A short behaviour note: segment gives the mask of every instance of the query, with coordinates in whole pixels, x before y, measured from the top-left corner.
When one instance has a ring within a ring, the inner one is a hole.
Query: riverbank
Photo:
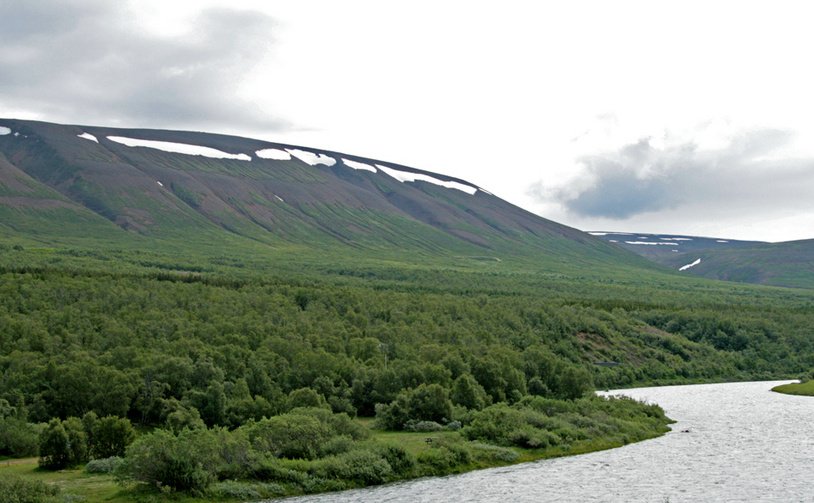
[[[803,383],[793,383],[780,385],[772,388],[772,391],[785,394],[805,396],[814,396],[814,379]]]
[[[498,405],[487,409],[467,427],[456,431],[447,430],[427,432],[384,431],[375,429],[371,420],[355,421],[370,432],[369,438],[357,444],[349,445],[346,451],[312,459],[265,458],[246,469],[242,477],[217,477],[215,481],[193,495],[187,492],[171,490],[166,484],[160,492],[154,486],[133,480],[123,485],[111,474],[90,474],[81,469],[50,471],[38,469],[36,458],[0,461],[0,478],[18,477],[34,483],[38,481],[60,488],[60,495],[52,501],[63,501],[66,497],[88,502],[133,503],[164,500],[205,503],[255,500],[358,488],[423,477],[441,476],[609,449],[663,435],[671,422],[658,407],[629,400],[587,398],[569,402],[543,399],[516,406]],[[160,457],[153,457],[153,463],[161,463]],[[248,459],[257,454],[249,452]]]

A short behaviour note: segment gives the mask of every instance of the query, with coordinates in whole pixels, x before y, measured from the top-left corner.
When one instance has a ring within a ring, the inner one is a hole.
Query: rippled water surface
[[[417,480],[366,489],[291,499],[285,502],[434,502],[439,501],[538,502],[617,502],[644,501],[648,502],[747,501],[789,502],[814,501],[814,485],[810,482],[814,461],[814,398],[783,395],[771,392],[770,388],[781,382],[750,382],[632,389],[615,392],[660,404],[677,423],[672,425],[673,431],[662,437],[615,449],[582,455],[472,472],[462,475]]]

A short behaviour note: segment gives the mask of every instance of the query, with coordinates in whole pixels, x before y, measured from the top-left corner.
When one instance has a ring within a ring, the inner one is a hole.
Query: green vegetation
[[[11,465],[0,471],[60,485],[66,493],[131,501],[147,494],[180,493],[211,500],[250,499],[363,486],[417,476],[443,474],[617,446],[661,434],[667,422],[659,409],[630,401],[584,398],[592,389],[646,384],[769,378],[798,374],[814,363],[810,334],[811,292],[721,284],[651,274],[643,279],[621,269],[600,277],[553,274],[506,261],[472,269],[434,264],[421,267],[363,259],[353,268],[339,259],[329,267],[303,254],[296,262],[279,261],[272,255],[253,262],[251,257],[173,256],[124,250],[38,249],[8,246],[0,259],[0,371],[0,453],[12,456],[39,454],[42,467],[83,467],[55,472]]]
[[[805,380],[798,383],[793,383],[781,385],[772,388],[772,391],[791,395],[814,396],[814,380]]]

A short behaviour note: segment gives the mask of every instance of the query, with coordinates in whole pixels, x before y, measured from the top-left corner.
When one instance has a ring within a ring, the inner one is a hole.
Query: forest
[[[0,457],[38,457],[42,469],[84,466],[86,470],[113,474],[128,491],[179,492],[205,497],[247,499],[339,489],[620,445],[663,433],[669,421],[657,406],[592,396],[593,390],[641,385],[793,377],[814,368],[814,347],[811,336],[814,296],[811,291],[739,285],[629,272],[601,275],[554,274],[526,269],[464,268],[431,263],[423,267],[368,262],[352,267],[326,260],[279,262],[261,267],[219,257],[178,259],[123,252],[36,251],[5,246],[0,271]],[[51,490],[10,478],[8,491]]]

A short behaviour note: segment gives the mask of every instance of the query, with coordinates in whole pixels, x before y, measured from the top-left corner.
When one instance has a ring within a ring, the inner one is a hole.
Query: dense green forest
[[[0,272],[0,456],[39,456],[42,467],[62,467],[93,461],[99,470],[118,471],[121,480],[201,494],[215,486],[249,498],[344,488],[523,460],[517,448],[563,454],[644,439],[664,431],[667,420],[659,408],[624,400],[588,398],[592,389],[654,384],[788,377],[814,367],[814,344],[811,336],[814,296],[811,291],[728,284],[637,270],[596,273],[554,273],[531,267],[497,263],[408,265],[394,262],[323,260],[316,256],[252,261],[252,257],[152,254],[118,250],[50,249],[3,245]],[[371,431],[404,431],[423,436],[439,434],[436,444],[415,452],[371,436]],[[233,479],[256,481],[250,490],[222,485]],[[65,445],[82,445],[81,452],[65,452]]]

